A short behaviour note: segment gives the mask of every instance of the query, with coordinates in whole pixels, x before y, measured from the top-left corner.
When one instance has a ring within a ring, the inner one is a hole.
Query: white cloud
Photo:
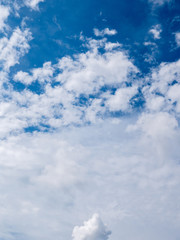
[[[176,32],[178,33],[175,33],[175,38],[177,46],[180,47],[180,32]]]
[[[25,5],[33,9],[34,10],[38,10],[38,5],[40,2],[44,2],[44,0],[24,0]]]
[[[32,82],[37,80],[41,83],[48,82],[52,78],[54,71],[53,67],[51,66],[51,62],[48,62],[44,63],[42,68],[35,68],[31,70],[31,75],[25,72],[20,71],[15,74],[14,79],[16,81],[18,81],[26,85],[28,85],[32,83]]]
[[[14,116],[14,125],[10,128],[10,132],[22,131],[24,127],[33,126],[43,129],[42,125],[48,125],[52,128],[61,128],[64,126],[78,124],[82,125],[88,122],[95,123],[101,119],[107,111],[116,111],[120,110],[129,112],[129,101],[137,91],[137,87],[125,87],[127,82],[130,82],[133,77],[138,71],[122,50],[118,48],[113,49],[111,48],[106,49],[108,43],[106,40],[100,41],[94,41],[90,38],[87,52],[76,55],[74,58],[66,57],[59,60],[57,64],[52,65],[51,62],[44,63],[42,67],[31,69],[29,73],[20,71],[14,75],[14,80],[23,84],[28,85],[37,80],[42,85],[43,92],[39,95],[26,89],[20,93],[14,91],[10,88],[4,95],[9,96],[7,100],[11,107],[8,114],[4,116],[2,124],[3,131],[1,136],[8,134],[8,123],[10,124],[9,116]],[[109,89],[113,87],[119,88],[114,96]],[[98,49],[100,46],[105,48],[105,53],[101,54]],[[107,95],[100,89],[104,87],[107,87]],[[83,95],[86,101],[81,105],[81,98]],[[89,96],[90,94],[96,96],[90,100]],[[51,86],[52,81],[56,83],[55,87]]]
[[[8,71],[10,67],[14,66],[15,64],[19,63],[19,59],[26,53],[27,53],[30,47],[28,42],[32,39],[31,34],[28,29],[22,30],[20,28],[16,28],[13,32],[10,38],[4,37],[0,39],[0,66],[6,71]]]
[[[29,74],[25,72],[19,71],[19,73],[18,71],[14,77],[14,80],[17,81],[21,82],[22,83],[27,85],[32,83],[33,79],[33,77],[29,75]]]
[[[56,65],[46,61],[42,67],[31,69],[27,72],[20,71],[14,75],[14,80],[28,85],[37,80],[44,90],[39,95],[27,88],[20,92],[13,90],[8,72],[30,48],[29,43],[32,37],[28,29],[16,28],[10,37],[0,38],[0,62],[2,70],[0,74],[1,81],[0,90],[0,183],[0,238],[6,240],[25,239],[30,240],[45,239],[69,239],[73,229],[73,240],[105,240],[112,238],[106,226],[96,214],[81,226],[72,228],[94,212],[99,212],[103,219],[113,231],[113,239],[158,240],[178,239],[180,232],[180,217],[179,213],[180,191],[179,145],[180,139],[179,123],[180,101],[179,93],[180,89],[180,61],[172,63],[163,63],[141,82],[136,78],[138,70],[125,52],[120,48],[120,44],[109,42],[105,39],[97,40],[84,38],[84,45],[89,47],[87,51],[72,57],[66,57],[59,60]],[[136,94],[143,83],[142,92],[146,102],[143,113],[122,118],[121,121],[112,119],[109,111],[122,111],[127,114],[131,108],[130,101]],[[97,30],[96,34],[100,36],[116,34],[116,31],[107,28],[101,31]],[[28,1],[26,5],[36,10],[40,1]],[[41,132],[28,133],[23,130],[32,126],[37,127]],[[2,28],[8,16],[7,12],[1,19]],[[154,38],[158,39],[160,35],[152,32]],[[46,126],[50,126],[47,133],[41,133],[47,130]],[[103,47],[104,53],[98,50]],[[89,127],[87,123],[93,123]],[[79,125],[84,127],[72,127]]]
[[[106,240],[108,239],[111,232],[107,230],[107,228],[103,223],[98,214],[94,214],[90,220],[84,222],[84,225],[80,227],[76,226],[73,231],[72,236],[74,240]]]
[[[165,112],[175,111],[175,115],[178,115],[179,112],[180,100],[178,96],[179,85],[180,81],[180,60],[178,60],[178,61],[170,63],[162,63],[159,67],[152,70],[152,74],[150,78],[147,79],[149,79],[151,83],[149,86],[145,86],[143,89],[143,93],[146,101],[146,106],[149,110],[154,111],[167,111]]]
[[[175,104],[175,109],[177,113],[180,113],[180,93],[179,95],[180,91],[180,84],[176,84],[170,87],[169,88],[167,95],[167,96],[171,101],[173,105],[175,102],[176,106]]]
[[[115,124],[110,121],[104,121],[99,124],[80,128],[71,128],[61,131],[45,133],[23,134],[9,137],[1,141],[0,152],[0,178],[1,184],[0,209],[1,213],[0,226],[0,237],[8,240],[13,237],[13,232],[29,240],[43,239],[47,240],[52,237],[56,239],[60,236],[64,239],[69,239],[75,225],[80,225],[74,232],[74,238],[79,240],[86,239],[107,239],[108,232],[97,216],[86,222],[83,227],[80,223],[94,212],[98,212],[113,234],[113,239],[121,239],[124,235],[129,239],[163,239],[167,240],[176,238],[179,234],[179,214],[177,210],[179,202],[179,195],[180,171],[178,162],[179,156],[179,149],[178,145],[180,137],[176,121],[169,115],[163,113],[159,115],[145,115],[138,121],[126,118]],[[127,133],[126,129],[130,123],[138,125],[138,129]]]
[[[156,25],[152,27],[149,31],[149,33],[151,33],[153,35],[154,39],[160,39],[161,38],[160,33],[161,35],[162,30],[160,25]]]
[[[0,31],[2,31],[6,25],[5,26],[5,21],[6,21],[10,13],[10,11],[8,7],[1,5],[0,6]]]
[[[106,35],[112,36],[117,34],[117,31],[115,29],[111,29],[111,30],[108,28],[106,28],[102,30],[101,31],[96,28],[94,28],[94,32],[95,36],[100,37],[104,37]]]
[[[110,110],[111,111],[129,111],[131,107],[130,106],[130,99],[134,96],[136,95],[137,91],[137,87],[135,86],[131,87],[128,87],[117,89],[114,95],[110,95],[109,98],[106,103]]]
[[[89,94],[97,91],[105,84],[109,85],[121,83],[125,81],[129,81],[128,76],[129,72],[137,72],[137,69],[128,58],[121,50],[111,51],[107,51],[102,55],[96,51],[96,45],[93,49],[85,53],[76,56],[75,60],[66,57],[61,59],[59,62],[59,67],[62,73],[57,76],[57,80],[61,81],[64,85],[65,88],[69,91],[74,91],[77,93],[84,93]]]
[[[151,98],[146,99],[146,105],[147,109],[149,109],[151,111],[161,111],[164,106],[165,102],[165,101],[164,97],[160,96],[154,96]]]
[[[146,114],[147,113],[143,113],[140,117],[136,125],[132,127],[134,128],[132,129],[142,129],[144,133],[148,136],[155,138],[167,137],[169,137],[173,136],[175,129],[178,128],[178,123],[175,117],[166,112],[159,112],[154,114],[150,113]]]

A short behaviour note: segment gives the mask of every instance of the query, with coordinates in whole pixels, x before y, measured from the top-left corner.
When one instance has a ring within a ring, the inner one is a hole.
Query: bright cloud
[[[38,9],[38,5],[40,2],[44,2],[44,0],[25,0],[24,2],[26,6],[27,6],[33,9],[33,10],[37,10]]]
[[[30,73],[19,71],[14,76],[14,81],[23,83],[25,85],[31,85],[32,82],[38,81],[42,87],[42,94],[39,95],[26,89],[20,93],[13,91],[4,93],[10,95],[7,101],[10,105],[8,114],[3,116],[4,122],[8,124],[10,115],[14,116],[14,123],[10,131],[22,130],[30,126],[35,126],[39,128],[43,125],[58,128],[66,125],[83,124],[87,122],[96,122],[108,111],[123,111],[128,112],[131,107],[130,100],[137,92],[136,86],[126,88],[125,83],[131,83],[132,78],[138,71],[137,69],[122,50],[117,48],[106,48],[108,43],[105,41],[95,41],[91,39],[87,41],[88,48],[87,52],[77,55],[73,58],[65,57],[59,60],[58,63],[53,65],[49,62],[44,63],[42,68],[33,68]],[[3,133],[6,134],[9,127],[3,124],[2,127],[4,129]],[[114,96],[112,91],[112,87],[119,87]],[[100,47],[104,47],[105,51],[102,55],[99,51]],[[83,105],[80,103],[82,95],[86,99]],[[101,90],[105,85],[107,88],[107,93]],[[88,99],[90,94],[96,96],[92,99]],[[51,86],[53,82],[57,83],[55,87]],[[29,47],[27,41],[25,46]],[[13,60],[13,64],[18,61]],[[23,47],[22,52],[25,51]]]
[[[111,95],[107,101],[107,104],[110,110],[113,111],[127,111],[131,108],[130,104],[130,100],[137,92],[137,87],[133,86],[134,87],[125,88],[121,88],[116,91],[115,95]]]
[[[15,64],[19,63],[19,59],[26,53],[27,53],[30,47],[29,45],[29,41],[32,39],[31,34],[28,29],[21,30],[21,29],[17,27],[13,32],[9,39],[6,37],[1,38],[0,41],[0,66],[6,71],[8,71],[10,67],[14,66]]]
[[[160,25],[156,25],[151,29],[149,30],[149,34],[150,33],[153,35],[154,39],[160,39],[161,38],[160,35],[162,31],[161,26]]]
[[[100,37],[104,37],[106,35],[112,36],[117,34],[117,31],[115,29],[111,29],[111,30],[108,28],[106,28],[102,30],[101,31],[95,28],[94,31],[95,36]]]
[[[107,230],[106,226],[103,223],[98,214],[94,214],[91,219],[87,220],[89,221],[84,222],[84,226],[79,227],[77,226],[76,226],[73,231],[72,236],[74,240],[97,240],[95,239],[103,240],[107,240],[111,232]]]
[[[5,22],[8,17],[10,13],[10,12],[9,8],[2,5],[0,5],[0,31],[2,31],[3,30],[5,26]]]
[[[162,237],[166,240],[173,236],[174,240],[180,224],[178,214],[180,171],[178,163],[179,149],[178,144],[180,136],[176,120],[171,115],[164,113],[158,114],[145,114],[137,120],[123,119],[118,123],[109,121],[87,127],[66,129],[60,132],[46,133],[23,134],[16,136],[11,136],[6,140],[1,141],[0,153],[1,179],[1,191],[0,204],[1,208],[0,235],[6,239],[13,238],[13,232],[17,232],[28,239],[35,239],[39,238],[48,239],[52,236],[57,239],[60,235],[65,239],[69,239],[73,229],[73,238],[77,240],[88,239],[109,239],[113,238],[118,239],[124,234],[130,239],[135,235],[137,240],[142,234],[149,240],[153,238],[157,240]],[[99,212],[104,222],[96,214],[81,226],[82,219],[85,219],[95,211]],[[128,231],[132,226],[135,232]],[[166,229],[164,236],[161,229]],[[112,229],[112,238],[109,234]],[[11,231],[8,230],[11,223]],[[139,233],[139,227],[143,227]],[[153,221],[154,225],[150,225]],[[148,218],[143,217],[148,215]]]
[[[54,70],[52,66],[51,67],[51,62],[46,62],[48,63],[44,63],[42,68],[36,68],[31,70],[31,75],[25,72],[19,71],[21,72],[16,73],[15,77],[14,75],[14,80],[22,83],[26,85],[28,85],[32,83],[32,82],[37,80],[38,81],[41,83],[47,82],[50,81],[53,75]]]

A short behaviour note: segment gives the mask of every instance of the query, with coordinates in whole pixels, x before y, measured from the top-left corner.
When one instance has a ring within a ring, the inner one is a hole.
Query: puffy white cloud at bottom
[[[72,236],[74,240],[107,240],[111,232],[107,230],[107,228],[103,223],[98,214],[94,214],[90,220],[84,222],[84,225],[79,227],[77,226],[74,228]]]

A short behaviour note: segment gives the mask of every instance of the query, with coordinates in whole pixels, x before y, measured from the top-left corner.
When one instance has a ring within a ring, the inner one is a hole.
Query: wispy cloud
[[[5,23],[10,13],[10,9],[8,7],[1,5],[0,6],[0,31],[3,31],[4,27],[5,29],[6,24]]]
[[[160,33],[161,35],[162,30],[160,25],[156,25],[152,27],[149,31],[149,33],[151,33],[153,35],[154,39],[160,39],[161,38]]]
[[[38,4],[42,2],[44,2],[44,0],[24,0],[25,5],[33,9],[34,10],[38,10]]]
[[[100,31],[99,29],[95,28],[94,27],[94,32],[95,36],[100,37],[102,37],[106,35],[112,36],[117,34],[117,31],[115,29],[111,29],[111,30],[108,28],[106,28]]]

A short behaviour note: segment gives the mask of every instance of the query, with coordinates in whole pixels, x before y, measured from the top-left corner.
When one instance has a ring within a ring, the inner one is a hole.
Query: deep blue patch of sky
[[[9,21],[14,25],[20,23],[23,17],[28,17],[27,21],[33,35],[33,39],[31,42],[31,48],[28,54],[21,59],[20,65],[16,65],[12,71],[19,70],[29,71],[30,68],[42,66],[45,61],[51,61],[56,64],[58,58],[69,55],[85,51],[79,38],[81,30],[86,37],[93,37],[93,28],[102,29],[106,27],[117,30],[118,34],[108,38],[112,41],[117,41],[123,44],[124,49],[128,50],[130,56],[134,61],[135,65],[140,69],[142,73],[147,73],[153,67],[164,61],[170,62],[178,59],[180,52],[180,48],[176,47],[174,34],[173,33],[180,30],[180,21],[179,17],[180,11],[180,1],[176,0],[159,8],[153,9],[151,4],[147,1],[139,0],[98,0],[88,0],[84,1],[80,0],[47,0],[40,4],[40,11],[33,11],[27,8],[22,8],[20,13],[21,19],[17,18],[10,18]],[[161,39],[155,40],[148,32],[152,26],[160,23],[162,27]],[[149,41],[157,43],[156,47],[145,46],[144,41]]]

